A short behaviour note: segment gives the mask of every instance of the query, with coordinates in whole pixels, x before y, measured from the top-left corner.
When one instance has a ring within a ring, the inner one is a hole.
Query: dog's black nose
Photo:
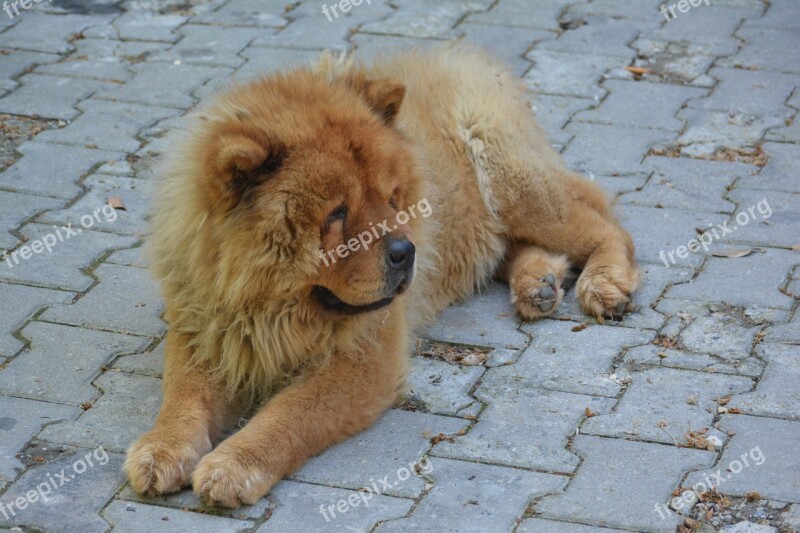
[[[415,255],[415,247],[413,243],[407,239],[403,239],[391,240],[388,245],[387,250],[387,262],[391,268],[401,270],[408,270],[413,266]]]

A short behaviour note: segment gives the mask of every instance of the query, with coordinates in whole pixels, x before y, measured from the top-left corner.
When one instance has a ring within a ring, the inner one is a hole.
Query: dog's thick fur
[[[256,502],[278,481],[313,455],[369,426],[403,395],[411,333],[451,303],[466,297],[494,274],[509,281],[512,301],[523,318],[533,319],[553,313],[562,296],[561,285],[571,265],[582,268],[576,292],[584,311],[599,318],[623,313],[638,280],[632,240],[613,217],[601,190],[565,167],[532,118],[523,88],[501,64],[479,51],[458,44],[400,54],[365,68],[350,59],[325,56],[316,67],[270,76],[226,92],[201,110],[189,128],[176,134],[175,150],[167,155],[155,210],[150,248],[155,273],[162,283],[168,326],[164,380],[164,402],[154,428],[131,446],[124,466],[134,488],[141,493],[170,493],[190,484],[208,503],[232,507]],[[415,216],[385,237],[327,266],[319,253],[346,243],[372,226],[423,200],[431,207],[431,217]],[[409,241],[417,247],[414,279],[387,266],[390,243]],[[260,406],[244,428],[212,449],[228,419],[250,405]]]

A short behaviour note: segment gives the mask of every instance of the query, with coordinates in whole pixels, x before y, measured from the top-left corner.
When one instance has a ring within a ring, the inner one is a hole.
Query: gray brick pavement
[[[693,7],[668,23],[658,10],[662,0],[415,0],[362,2],[328,21],[319,2],[270,0],[94,1],[43,3],[10,19],[0,11],[0,148],[10,150],[0,172],[0,249],[31,257],[0,266],[0,529],[59,531],[514,531],[578,533],[675,531],[684,517],[667,509],[674,494],[720,471],[719,492],[737,502],[755,492],[762,500],[700,521],[704,533],[741,521],[736,531],[797,532],[800,501],[796,447],[799,431],[800,263],[799,236],[800,108],[800,4],[794,0],[716,0]],[[644,277],[633,311],[619,323],[597,324],[582,313],[571,289],[553,319],[520,325],[502,283],[491,283],[482,293],[445,311],[422,338],[488,354],[472,366],[450,362],[423,351],[412,358],[409,401],[384,415],[376,426],[313,459],[252,508],[210,513],[189,490],[160,499],[135,495],[120,472],[121,454],[151,424],[160,403],[164,311],[140,250],[154,178],[150,164],[185,111],[227,84],[311,60],[321,49],[355,49],[367,59],[395,47],[419,46],[459,37],[486,47],[507,62],[530,90],[536,116],[569,164],[606,188],[622,222],[634,236]],[[40,254],[30,250],[36,240],[102,207],[112,195],[121,198],[126,209]],[[431,469],[397,483],[378,497],[327,520],[318,508],[359,497],[359,490],[424,458]],[[674,251],[716,224],[736,225],[736,215],[765,200],[771,208],[700,249],[666,266],[658,253]],[[35,135],[12,138],[1,114],[54,119],[51,127]],[[31,501],[30,491],[61,469],[75,476],[43,501]],[[76,474],[74,464],[101,445],[109,460]],[[720,257],[729,250],[753,250],[747,257]],[[642,77],[623,69],[631,65],[647,69]]]

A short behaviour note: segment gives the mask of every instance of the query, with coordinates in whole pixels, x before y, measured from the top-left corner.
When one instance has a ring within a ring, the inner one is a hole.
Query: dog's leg
[[[166,338],[165,363],[163,382],[163,403],[154,428],[135,442],[128,450],[124,467],[132,486],[137,492],[152,495],[176,492],[190,483],[191,472],[202,456],[209,452],[222,427],[227,403],[224,387],[212,380],[208,374],[192,365],[186,336],[169,331]]]
[[[194,491],[209,504],[230,507],[254,503],[266,494],[277,481],[300,466],[310,457],[368,427],[387,409],[397,401],[403,390],[408,365],[405,332],[394,326],[378,334],[378,343],[357,353],[334,354],[325,365],[299,378],[269,401],[242,430],[221,443],[216,449],[201,460],[192,477]],[[394,309],[387,322],[400,321],[399,312]]]
[[[554,313],[563,296],[562,284],[568,272],[569,263],[565,255],[554,255],[541,248],[520,242],[510,244],[503,262],[498,270],[499,277],[509,283],[511,294],[511,300],[520,315],[527,320],[534,320]]]
[[[537,245],[553,253],[565,254],[571,262],[583,269],[576,286],[578,298],[584,311],[602,321],[606,316],[619,316],[631,307],[630,294],[638,287],[639,275],[634,256],[634,246],[630,235],[614,218],[601,190],[593,183],[567,172],[564,176],[569,191],[565,196],[565,214],[561,219],[539,221],[530,225],[516,225],[511,228],[510,237]]]

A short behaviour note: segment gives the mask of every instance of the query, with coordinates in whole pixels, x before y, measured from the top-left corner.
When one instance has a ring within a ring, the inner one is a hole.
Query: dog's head
[[[276,292],[292,293],[305,292],[318,311],[338,315],[351,315],[374,310],[389,304],[411,284],[415,265],[414,229],[418,216],[428,216],[430,207],[422,197],[412,146],[394,125],[405,93],[404,85],[393,79],[369,79],[358,68],[338,77],[303,69],[273,76],[230,91],[207,111],[202,140],[202,178],[198,184],[211,220],[224,227],[218,259],[225,287],[247,285],[248,297],[275,296]]]

